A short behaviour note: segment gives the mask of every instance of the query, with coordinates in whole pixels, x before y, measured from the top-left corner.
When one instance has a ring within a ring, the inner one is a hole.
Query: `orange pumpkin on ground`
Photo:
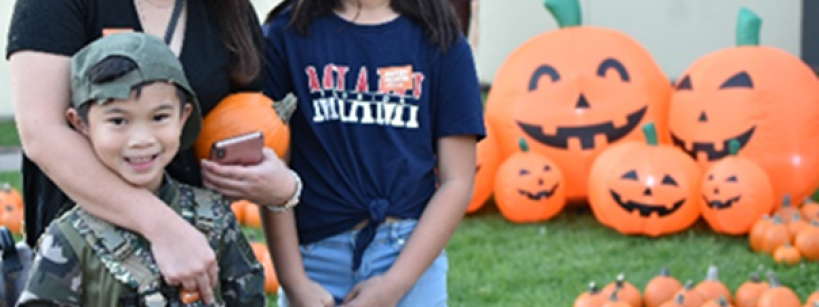
[[[661,305],[659,306],[662,307],[695,307],[692,305],[685,305],[685,295],[681,293],[677,293],[672,299],[667,301]]]
[[[673,142],[698,162],[704,170],[712,163],[728,156],[728,141],[735,139],[740,142],[739,156],[751,159],[766,171],[773,185],[774,199],[781,199],[786,192],[796,199],[801,199],[811,194],[819,183],[819,131],[819,82],[811,68],[800,59],[781,49],[759,45],[760,18],[749,10],[742,8],[739,13],[737,25],[737,47],[720,50],[701,57],[688,68],[676,84],[676,90],[670,103],[669,126]]]
[[[694,283],[692,280],[688,280],[675,296],[676,297],[683,296],[683,301],[681,305],[684,307],[700,307],[708,301],[698,291],[694,290]]]
[[[766,214],[761,218],[755,222],[750,231],[748,236],[750,245],[752,250],[757,252],[761,252],[761,239],[764,233],[767,229],[772,223],[772,217]]]
[[[547,157],[535,152],[530,151],[528,145],[524,139],[520,139],[520,152],[516,153],[505,160],[500,166],[496,174],[494,194],[495,203],[503,216],[508,220],[515,223],[530,223],[546,221],[559,214],[565,204],[565,184],[561,170]]]
[[[810,306],[812,307],[814,304],[819,303],[819,290],[816,290],[810,294],[806,300],[806,306]]]
[[[631,307],[633,306],[624,301],[618,298],[618,291],[620,291],[620,289],[615,289],[609,297],[607,301],[606,300],[602,306],[603,307]]]
[[[796,207],[792,204],[791,199],[789,194],[785,194],[782,198],[782,202],[780,206],[778,206],[776,212],[780,217],[785,224],[789,223],[795,213],[801,213],[800,209]]]
[[[757,240],[759,240],[760,251],[767,253],[772,255],[776,249],[785,244],[790,242],[791,238],[791,234],[787,227],[777,215],[773,219],[771,225],[767,227]]]
[[[802,217],[798,212],[794,212],[791,219],[787,224],[791,238],[795,238],[795,236],[805,228],[810,226],[810,223],[802,218]]]
[[[280,285],[279,281],[276,274],[274,265],[272,261],[272,258],[269,253],[265,253],[259,261],[262,265],[264,269],[265,285],[264,284],[265,293],[270,294],[277,293]]]
[[[712,300],[701,306],[704,307],[733,307],[727,299],[723,297],[720,298],[715,300]]]
[[[230,207],[240,225],[245,225],[245,211],[247,206],[252,204],[245,200],[238,200],[240,201],[235,201],[231,203]]]
[[[495,135],[487,125],[487,137],[477,144],[476,162],[476,173],[474,183],[473,195],[470,203],[467,209],[466,213],[472,213],[482,208],[492,194],[497,171],[501,163],[500,148]]]
[[[735,293],[734,300],[736,307],[755,307],[759,298],[765,291],[769,289],[769,284],[766,282],[761,280],[756,272],[751,272],[750,279],[738,287]]]
[[[781,264],[794,265],[800,263],[802,259],[800,252],[795,248],[790,245],[790,243],[786,243],[778,248],[777,247],[773,254],[774,261]]]
[[[647,284],[643,292],[645,297],[643,297],[646,307],[658,307],[664,303],[674,298],[674,294],[678,292],[683,286],[678,280],[671,275],[668,268],[662,268],[660,274],[651,279]]]
[[[671,88],[667,78],[651,55],[639,42],[622,32],[601,27],[583,26],[579,0],[546,0],[545,5],[560,25],[560,29],[540,34],[525,42],[507,57],[499,69],[487,100],[486,111],[488,121],[500,138],[504,157],[516,151],[517,138],[524,135],[534,151],[547,155],[561,167],[566,178],[567,198],[573,202],[585,201],[590,168],[596,157],[611,144],[626,140],[643,141],[638,128],[648,121],[656,121],[660,141],[667,142],[666,114]]]
[[[708,269],[706,278],[695,287],[694,290],[700,293],[706,301],[717,300],[724,297],[728,302],[731,302],[731,290],[721,282],[718,277],[719,273],[718,267],[711,265]]]
[[[19,208],[23,208],[24,206],[22,195],[19,192],[19,191],[6,182],[0,184],[0,205],[13,205]]]
[[[257,131],[263,132],[265,146],[275,151],[278,156],[283,158],[289,148],[290,136],[289,128],[278,115],[272,106],[274,102],[262,93],[243,92],[229,95],[217,104],[203,119],[201,131],[199,136],[193,147],[194,153],[197,159],[210,159],[211,146],[217,141]]]
[[[770,288],[761,295],[757,303],[757,307],[801,307],[801,302],[798,296],[790,288],[783,286],[773,272],[768,272]]]
[[[806,197],[801,209],[802,216],[809,220],[819,219],[819,204],[813,201],[810,197]]]
[[[806,227],[796,234],[794,241],[794,245],[805,259],[812,261],[819,261],[819,221],[813,220],[810,225],[811,226]]]
[[[602,295],[600,291],[595,282],[591,282],[587,291],[578,296],[574,302],[573,307],[600,307],[606,302],[608,298]]]
[[[765,171],[754,162],[746,158],[737,156],[740,144],[735,140],[731,140],[729,144],[731,155],[713,164],[708,170],[703,178],[701,192],[704,199],[702,210],[703,217],[713,230],[719,233],[734,235],[742,235],[747,233],[756,221],[773,210],[774,202],[772,185]]]
[[[643,300],[640,291],[632,284],[625,280],[625,274],[619,274],[614,282],[610,283],[604,287],[601,293],[604,297],[611,297],[615,296],[618,300],[627,304],[632,307],[643,307]]]
[[[4,211],[0,215],[0,225],[7,227],[13,234],[22,234],[23,229],[24,213],[24,208],[12,204],[8,204],[3,206]]]
[[[589,191],[589,203],[597,220],[623,234],[632,235],[640,234],[655,237],[678,232],[688,228],[699,218],[702,198],[699,194],[701,174],[694,161],[677,149],[669,145],[659,144],[653,123],[648,123],[643,128],[648,144],[625,143],[614,145],[608,150],[602,153],[592,168],[589,185],[595,189]],[[623,150],[617,147],[628,147]]]
[[[261,228],[262,224],[260,212],[261,207],[253,203],[249,202],[244,206],[244,213],[243,215],[244,225],[248,227]]]

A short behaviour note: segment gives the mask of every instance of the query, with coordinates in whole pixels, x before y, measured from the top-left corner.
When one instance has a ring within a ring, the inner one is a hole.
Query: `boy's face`
[[[185,104],[185,110],[180,110],[182,104],[178,99],[176,86],[170,83],[154,82],[143,86],[138,98],[134,90],[128,100],[113,100],[102,105],[94,104],[88,110],[87,123],[83,122],[74,109],[70,109],[67,113],[68,120],[79,130],[88,137],[98,158],[105,165],[119,175],[127,182],[135,186],[157,191],[161,184],[165,167],[172,159],[179,149],[180,137],[184,124],[192,109],[191,104]]]

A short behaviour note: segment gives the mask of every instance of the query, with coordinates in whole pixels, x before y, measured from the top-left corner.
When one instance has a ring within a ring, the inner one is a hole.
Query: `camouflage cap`
[[[86,46],[73,56],[71,66],[72,105],[76,108],[93,101],[102,103],[110,99],[128,99],[134,86],[145,83],[157,81],[163,81],[173,83],[184,91],[193,107],[193,111],[184,126],[181,137],[181,149],[186,149],[192,146],[200,132],[202,120],[198,101],[186,78],[181,63],[165,43],[157,37],[147,34],[135,32],[113,34],[101,38]],[[137,69],[111,81],[100,83],[90,82],[89,73],[95,65],[110,56],[119,56],[127,58],[137,63]]]

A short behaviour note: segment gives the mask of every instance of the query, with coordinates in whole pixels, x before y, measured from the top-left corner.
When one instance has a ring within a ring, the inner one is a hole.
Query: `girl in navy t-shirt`
[[[266,39],[266,94],[278,101],[291,92],[298,98],[297,109],[289,120],[291,134],[290,167],[301,176],[304,184],[299,205],[294,210],[281,214],[265,213],[265,230],[282,287],[281,306],[420,306],[429,307],[446,306],[446,274],[448,265],[444,248],[457,227],[471,198],[474,178],[476,142],[485,136],[479,85],[471,50],[460,31],[457,18],[449,2],[437,0],[287,0],[273,10],[263,28]]]

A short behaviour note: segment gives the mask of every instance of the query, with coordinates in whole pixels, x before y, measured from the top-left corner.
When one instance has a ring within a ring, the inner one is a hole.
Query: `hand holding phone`
[[[210,160],[220,164],[231,165],[255,165],[263,161],[264,135],[259,131],[249,133],[237,136],[215,142],[212,147],[211,151]]]

